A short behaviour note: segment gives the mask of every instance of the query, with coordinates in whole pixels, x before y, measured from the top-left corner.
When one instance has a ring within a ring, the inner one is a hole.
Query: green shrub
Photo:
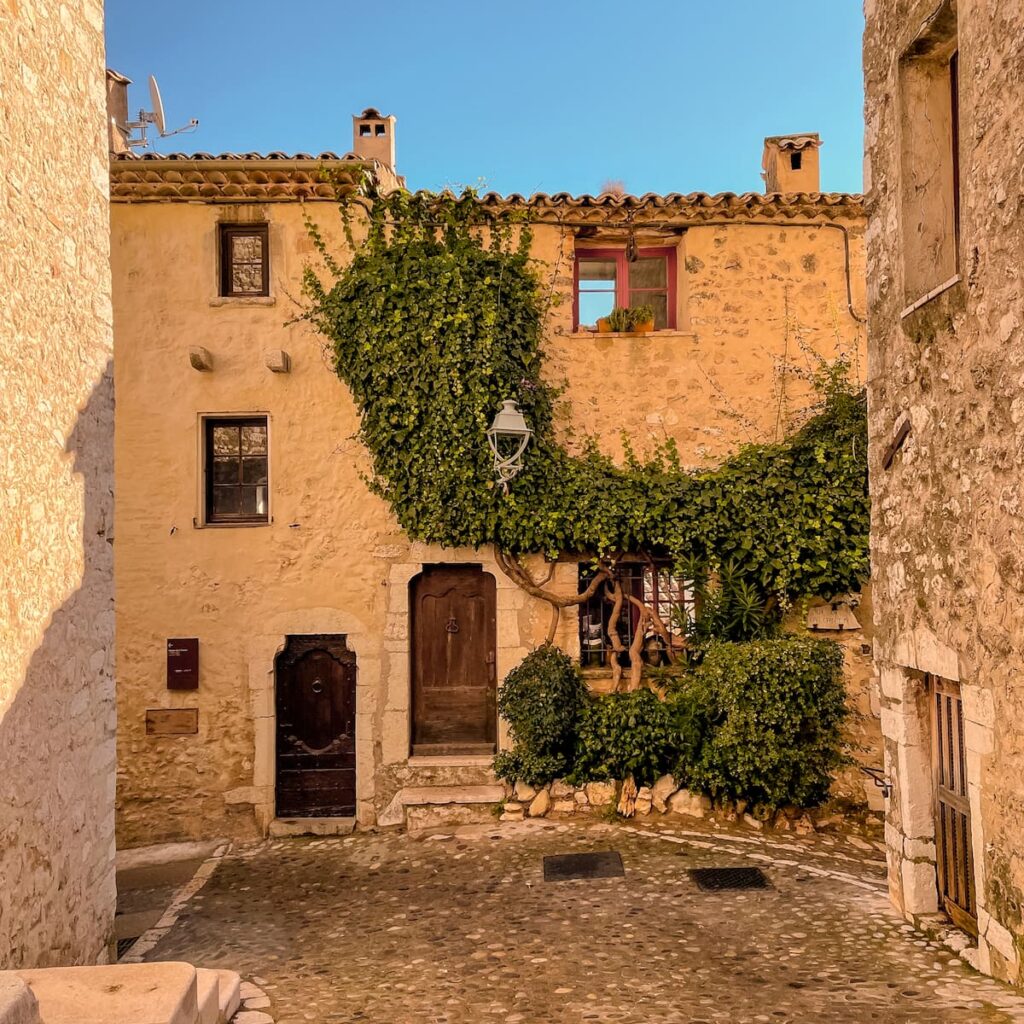
[[[643,689],[636,692],[593,697],[584,704],[579,726],[576,756],[572,777],[575,782],[597,781],[608,779],[621,780],[631,773],[638,785],[648,784],[667,772],[676,770],[681,761],[692,759],[699,742],[699,731],[690,704],[677,699],[663,701],[651,690]]]
[[[569,656],[553,645],[544,645],[528,655],[504,680],[498,696],[498,710],[509,724],[515,748],[511,751],[500,754],[495,758],[494,770],[499,777],[512,781],[520,779],[531,784],[541,784],[566,774],[572,765],[579,715],[586,696],[586,689],[579,669]]]
[[[694,762],[683,765],[692,786],[714,797],[739,798],[773,807],[791,803],[800,806],[812,806],[825,800],[836,771],[845,761],[841,728],[847,712],[842,672],[843,652],[835,642],[804,636],[791,636],[740,643],[722,642],[708,644],[702,663],[680,683],[677,699],[689,702],[704,732],[704,740]]]

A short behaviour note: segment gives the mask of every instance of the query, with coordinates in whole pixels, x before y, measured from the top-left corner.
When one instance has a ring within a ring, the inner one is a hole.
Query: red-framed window
[[[676,293],[677,271],[675,247],[639,248],[636,260],[628,261],[625,248],[576,249],[574,268],[574,330],[593,329],[599,318],[607,316],[614,307],[627,307],[645,304],[652,306],[655,312],[655,330],[674,329],[676,325]]]

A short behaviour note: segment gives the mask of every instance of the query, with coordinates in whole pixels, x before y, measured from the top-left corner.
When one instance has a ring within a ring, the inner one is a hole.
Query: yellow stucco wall
[[[469,780],[482,769],[409,763],[408,581],[428,562],[481,561],[498,583],[498,679],[544,637],[549,610],[509,583],[485,552],[449,551],[408,543],[383,503],[368,492],[360,477],[370,463],[354,436],[359,424],[350,396],[330,370],[320,339],[304,324],[286,323],[298,310],[301,270],[313,255],[298,202],[257,204],[115,203],[112,216],[117,388],[119,776],[120,838],[127,845],[182,837],[253,834],[273,817],[273,657],[289,633],[346,633],[357,656],[357,817],[368,824],[402,784]],[[566,298],[551,315],[547,348],[549,376],[566,382],[572,428],[596,434],[605,449],[615,454],[624,428],[640,449],[671,434],[692,465],[719,458],[745,440],[775,437],[777,424],[800,407],[801,381],[789,378],[782,396],[775,366],[782,358],[806,367],[801,341],[831,358],[839,338],[862,359],[863,329],[847,312],[843,235],[836,227],[698,225],[673,238],[679,252],[680,330],[635,338],[572,335],[572,232],[541,224],[535,230],[535,252],[547,265],[552,288]],[[197,528],[200,512],[200,414],[252,411],[269,415],[271,525],[244,528]],[[271,300],[216,299],[216,224],[247,219],[270,222]],[[194,694],[165,689],[165,641],[172,636],[200,637],[201,686]],[[159,738],[144,735],[145,709],[188,706],[200,708],[198,736]],[[850,221],[854,309],[863,309],[860,222]],[[312,212],[340,250],[338,215],[330,203],[317,203]],[[266,350],[289,352],[292,372],[275,375],[263,364]],[[191,369],[187,350],[198,344],[213,354],[212,372]],[[575,615],[563,615],[559,643],[577,650]],[[553,585],[575,588],[575,566],[560,566]]]

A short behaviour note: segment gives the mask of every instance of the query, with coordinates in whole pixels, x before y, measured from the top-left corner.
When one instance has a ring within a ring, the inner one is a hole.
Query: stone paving
[[[913,931],[888,905],[879,845],[863,835],[769,835],[680,818],[630,825],[575,819],[464,827],[431,835],[373,834],[334,839],[288,839],[231,851],[147,959],[185,959],[204,966],[229,966],[264,989],[270,1005],[260,1009],[279,1024],[378,1022],[382,1024],[452,1024],[562,1022],[786,1024],[790,1022],[956,1022],[966,1024],[1024,1021],[1024,1000],[1006,987],[978,975],[947,949]],[[543,882],[544,855],[617,849],[626,865],[624,878]],[[770,878],[770,889],[705,894],[689,879],[689,867],[760,865]]]

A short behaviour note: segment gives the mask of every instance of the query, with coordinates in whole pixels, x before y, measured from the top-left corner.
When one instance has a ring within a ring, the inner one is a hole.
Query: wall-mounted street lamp
[[[504,400],[490,427],[486,433],[488,443],[494,456],[494,471],[505,492],[508,492],[508,482],[516,476],[523,468],[522,456],[533,434],[514,400]]]

